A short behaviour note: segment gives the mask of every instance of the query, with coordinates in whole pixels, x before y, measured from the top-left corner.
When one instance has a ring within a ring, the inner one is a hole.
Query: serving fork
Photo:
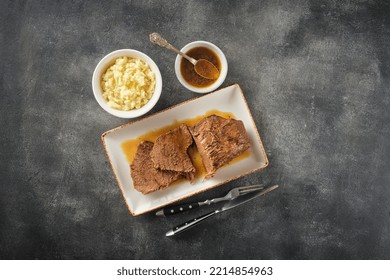
[[[160,216],[161,217],[165,216],[172,215],[183,212],[203,206],[224,201],[232,200],[240,196],[245,194],[263,189],[263,185],[249,185],[251,186],[237,187],[229,191],[225,196],[209,200],[209,199],[202,202],[196,202],[173,206],[164,208],[156,212],[156,216]]]

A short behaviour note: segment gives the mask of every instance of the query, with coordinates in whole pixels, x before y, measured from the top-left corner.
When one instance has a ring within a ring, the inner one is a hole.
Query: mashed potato
[[[146,104],[151,98],[154,92],[156,83],[155,75],[150,66],[140,59],[129,57],[121,57],[115,60],[115,64],[109,67],[103,75],[102,78],[101,84],[103,91],[103,96],[107,101],[109,106],[115,109],[127,111],[140,108]]]

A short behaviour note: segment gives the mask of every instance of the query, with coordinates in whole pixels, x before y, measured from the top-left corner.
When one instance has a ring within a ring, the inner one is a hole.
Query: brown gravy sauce
[[[226,112],[222,112],[218,110],[211,110],[202,115],[192,118],[174,122],[170,125],[165,126],[159,129],[153,130],[138,137],[137,138],[124,141],[121,145],[123,151],[126,156],[128,162],[130,165],[133,160],[139,144],[142,141],[148,141],[155,142],[158,136],[171,130],[177,127],[182,124],[186,124],[188,126],[192,126],[204,118],[214,114],[226,118],[231,118],[235,119],[234,113]],[[201,157],[197,149],[195,144],[190,146],[188,152],[190,157],[196,169],[196,173],[195,178],[203,177],[206,173]],[[249,150],[246,150],[245,152],[228,163],[227,165],[233,164],[243,159],[248,157],[250,154]],[[178,179],[179,182],[184,180]]]
[[[217,80],[212,80],[204,78],[200,76],[196,73],[194,69],[194,65],[187,60],[182,58],[180,66],[180,70],[183,78],[186,82],[195,87],[204,88],[202,87],[207,87],[213,84]],[[216,53],[209,49],[205,47],[196,47],[186,52],[187,55],[197,60],[201,59],[205,59],[209,61],[216,66],[216,67],[221,73],[221,63],[219,58]]]

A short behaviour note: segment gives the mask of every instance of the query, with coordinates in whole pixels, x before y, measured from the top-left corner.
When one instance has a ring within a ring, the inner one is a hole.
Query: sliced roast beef
[[[227,119],[216,115],[212,115],[206,118],[189,128],[200,154],[207,173],[205,179],[214,176],[216,170],[241,154],[250,147],[250,141],[242,121],[231,119]]]
[[[163,170],[167,170],[171,171],[180,172],[188,179],[192,181],[194,177],[196,170],[187,152],[188,148],[193,142],[192,136],[188,129],[187,125],[183,124],[178,127],[166,133],[159,136],[156,140],[153,148],[151,152],[151,158],[153,162],[154,167]]]
[[[139,145],[133,161],[130,166],[131,172],[131,177],[132,177],[135,189],[145,194],[167,187],[183,175],[180,172],[161,170],[154,167],[150,155],[153,148],[154,143],[147,141],[142,141]]]

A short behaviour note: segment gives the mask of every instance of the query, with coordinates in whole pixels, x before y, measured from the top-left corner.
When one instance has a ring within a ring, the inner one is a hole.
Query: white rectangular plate
[[[255,124],[241,89],[237,84],[236,84],[211,93],[195,98],[144,118],[121,126],[108,131],[102,134],[102,141],[120,189],[130,212],[133,216],[139,215],[162,207],[172,203],[246,175],[264,168],[268,165],[268,160]],[[124,141],[135,138],[153,130],[172,124],[173,122],[196,117],[216,109],[220,111],[233,113],[236,119],[243,121],[251,142],[250,155],[247,157],[233,164],[224,167],[218,170],[213,178],[206,180],[199,178],[192,184],[188,181],[184,181],[162,190],[145,195],[135,190],[130,174],[130,168],[121,146]]]

